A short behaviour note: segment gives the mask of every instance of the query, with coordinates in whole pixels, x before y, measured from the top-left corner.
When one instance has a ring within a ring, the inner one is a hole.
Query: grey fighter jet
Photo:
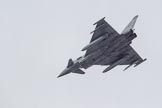
[[[118,65],[128,65],[124,70],[128,69],[130,66],[134,65],[134,67],[135,67],[145,61],[147,59],[142,59],[130,45],[131,44],[133,39],[137,37],[136,33],[134,33],[134,28],[133,30],[136,21],[138,17],[138,15],[136,15],[120,34],[114,29],[105,21],[105,17],[93,24],[96,25],[95,30],[90,33],[94,33],[93,34],[89,44],[82,49],[82,51],[86,51],[85,55],[80,57],[73,61],[72,59],[69,59],[68,65],[58,77],[60,77],[70,73],[85,74],[85,72],[80,69],[82,68],[86,69],[94,65],[101,65],[103,66],[108,65],[108,67],[102,71],[104,73],[110,70]]]

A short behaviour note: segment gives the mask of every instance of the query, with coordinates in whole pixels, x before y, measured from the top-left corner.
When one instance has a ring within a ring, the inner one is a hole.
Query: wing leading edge
[[[111,25],[110,27],[110,23],[109,25],[104,19],[105,19],[105,17],[103,18],[92,25],[96,25],[95,30],[90,33],[93,33],[92,37],[90,41],[90,43],[91,43],[99,38],[104,35],[111,36],[118,36],[119,34]],[[96,49],[100,47],[101,46],[96,45],[96,46],[87,50],[85,56],[91,53]]]
[[[94,41],[95,40],[101,36],[105,34],[112,35],[116,36],[120,34],[109,24],[104,20],[105,18],[106,17],[103,18],[92,25],[96,25],[95,30],[90,33],[94,33],[93,34],[92,38],[90,42]]]

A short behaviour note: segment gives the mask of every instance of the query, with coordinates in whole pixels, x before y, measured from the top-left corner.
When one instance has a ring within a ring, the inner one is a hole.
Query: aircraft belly
[[[98,58],[99,60],[103,53],[100,49],[96,51],[89,55],[85,56],[85,60],[84,60],[81,62],[80,63],[81,67],[86,69],[91,66],[94,65],[95,65],[95,64],[98,60]]]
[[[96,56],[89,56],[87,59],[81,62],[80,61],[80,66],[85,69],[87,69],[87,68],[92,66],[93,65],[94,65],[95,60],[96,62]]]
[[[97,65],[109,65],[113,63],[115,61],[119,59],[125,55],[127,54],[128,50],[128,46],[126,46],[118,50],[115,50],[111,52],[108,51],[110,50],[105,51],[102,55],[103,56],[98,57],[100,58],[94,63]]]

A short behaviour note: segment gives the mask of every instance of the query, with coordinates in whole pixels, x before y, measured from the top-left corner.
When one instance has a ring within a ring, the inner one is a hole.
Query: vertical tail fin
[[[136,21],[138,17],[138,15],[136,15],[125,28],[122,32],[121,34],[125,34],[130,31],[130,30],[134,28]]]

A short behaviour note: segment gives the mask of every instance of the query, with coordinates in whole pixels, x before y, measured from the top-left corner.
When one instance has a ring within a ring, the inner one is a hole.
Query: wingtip
[[[102,18],[93,24],[94,25],[95,25],[100,21],[104,20],[106,17],[104,17]]]

